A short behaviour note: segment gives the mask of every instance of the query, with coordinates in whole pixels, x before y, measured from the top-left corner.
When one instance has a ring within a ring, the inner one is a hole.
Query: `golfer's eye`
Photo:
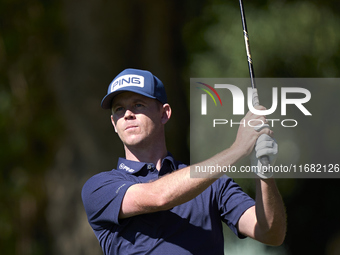
[[[138,103],[136,105],[135,103],[135,108],[139,108],[143,107],[143,105]]]
[[[122,107],[118,107],[116,108],[115,108],[114,112],[116,113],[121,112],[125,109]]]

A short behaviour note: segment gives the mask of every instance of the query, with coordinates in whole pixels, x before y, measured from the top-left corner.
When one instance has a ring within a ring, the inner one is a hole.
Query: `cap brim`
[[[111,109],[112,103],[113,98],[119,94],[125,92],[131,92],[145,96],[149,98],[155,99],[157,98],[149,95],[149,94],[142,92],[136,92],[134,88],[128,89],[130,88],[123,88],[125,89],[118,90],[106,95],[102,100],[101,103],[101,107],[104,109]]]

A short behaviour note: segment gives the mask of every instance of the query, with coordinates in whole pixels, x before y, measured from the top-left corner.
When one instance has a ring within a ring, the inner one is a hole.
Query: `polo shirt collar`
[[[141,162],[129,160],[119,157],[117,165],[117,169],[118,171],[130,174],[134,174],[138,173],[145,165],[146,167],[150,166],[154,167],[154,164],[152,163]],[[174,159],[171,153],[168,152],[168,155],[164,158],[162,160],[162,166],[161,171],[165,171],[162,169],[164,164],[166,164],[166,160],[170,166],[169,170],[165,172],[170,172],[176,169],[177,169],[176,161]]]

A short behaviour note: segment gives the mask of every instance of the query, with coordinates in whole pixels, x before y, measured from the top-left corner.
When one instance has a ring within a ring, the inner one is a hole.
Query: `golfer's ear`
[[[166,124],[170,118],[171,116],[172,111],[170,105],[166,103],[167,104],[163,104],[162,107],[162,113],[161,120],[162,124]]]
[[[113,126],[116,133],[117,133],[116,125],[115,124],[114,119],[112,114],[111,117],[111,122]]]

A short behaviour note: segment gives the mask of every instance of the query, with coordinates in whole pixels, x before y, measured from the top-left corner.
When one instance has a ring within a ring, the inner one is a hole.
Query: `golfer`
[[[125,151],[125,158],[119,158],[116,169],[96,174],[85,183],[82,192],[82,197],[89,223],[98,239],[104,254],[119,254],[123,255],[136,254],[179,255],[190,254],[205,255],[209,254],[224,255],[224,241],[222,227],[222,221],[240,238],[250,237],[268,245],[281,245],[285,238],[286,226],[286,217],[283,203],[273,178],[256,178],[256,200],[251,199],[233,180],[222,173],[208,174],[199,178],[190,178],[190,167],[176,160],[166,148],[164,127],[171,117],[171,110],[163,84],[158,78],[148,71],[133,69],[126,69],[119,74],[109,86],[107,94],[103,99],[101,105],[103,109],[112,109],[111,121],[115,131],[122,141]],[[199,165],[233,165],[242,158],[251,154],[255,147],[257,156],[264,152],[273,161],[277,152],[277,147],[269,129],[256,130],[252,127],[240,125],[235,141],[233,145]],[[247,122],[251,119],[266,122],[265,117],[255,115],[250,112],[243,118]],[[262,146],[255,146],[258,137],[263,134],[270,138]],[[257,109],[265,109],[261,106]]]

